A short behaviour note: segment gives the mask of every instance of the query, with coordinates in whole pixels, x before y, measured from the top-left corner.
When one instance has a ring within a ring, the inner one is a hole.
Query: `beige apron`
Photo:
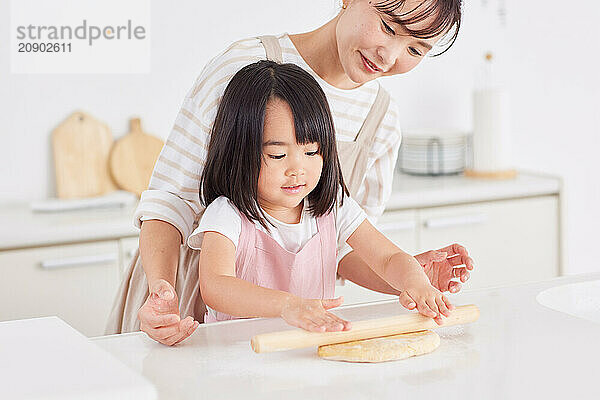
[[[337,146],[343,174],[347,186],[352,196],[355,196],[363,182],[366,174],[368,155],[372,147],[376,132],[388,108],[389,102],[389,94],[380,86],[375,100],[365,120],[354,141],[348,142],[338,141]],[[138,249],[135,254],[119,288],[106,328],[106,334],[111,334],[138,331],[140,325],[137,315],[149,294],[148,286]],[[190,316],[202,323],[206,309],[200,295],[198,275],[200,251],[191,249],[184,243],[180,248],[180,254],[176,277],[175,289],[178,295],[180,315],[181,319]],[[276,36],[261,36],[259,38],[265,47],[267,58],[277,62],[282,62],[282,51]],[[200,215],[199,214],[193,224],[192,231],[198,226]]]

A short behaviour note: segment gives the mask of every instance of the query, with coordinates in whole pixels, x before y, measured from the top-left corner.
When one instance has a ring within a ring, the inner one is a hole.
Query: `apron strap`
[[[352,196],[355,197],[364,181],[367,171],[368,155],[373,145],[378,128],[388,110],[390,99],[389,93],[383,89],[380,84],[376,98],[354,141],[350,142],[337,141],[337,147],[344,180]]]
[[[382,121],[388,109],[390,101],[390,94],[379,84],[377,95],[355,139],[358,142],[369,144],[373,141],[378,128]]]
[[[282,63],[283,61],[282,49],[276,36],[270,35],[265,35],[263,36],[259,36],[258,38],[262,43],[266,51],[266,55],[267,59],[278,63]]]

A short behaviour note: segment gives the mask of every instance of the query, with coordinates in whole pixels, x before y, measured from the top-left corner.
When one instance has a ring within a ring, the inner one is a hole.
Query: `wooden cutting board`
[[[57,198],[77,198],[99,196],[113,191],[117,188],[112,181],[108,169],[108,159],[113,141],[112,135],[108,126],[90,115],[80,111],[76,111],[64,120],[52,133],[52,141],[54,160]]]
[[[134,118],[130,120],[130,132],[116,142],[110,154],[109,166],[111,174],[118,187],[122,189],[137,194],[139,197],[143,191],[147,189],[156,161],[164,144],[164,142],[158,138],[144,133],[141,128],[141,122],[139,118]]]

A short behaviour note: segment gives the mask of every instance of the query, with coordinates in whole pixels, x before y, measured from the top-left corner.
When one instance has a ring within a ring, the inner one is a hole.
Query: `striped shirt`
[[[210,131],[223,93],[232,76],[244,66],[266,58],[265,50],[258,38],[250,38],[236,42],[209,61],[187,94],[175,120],[174,125],[155,165],[148,190],[144,191],[134,215],[134,225],[140,229],[141,221],[153,219],[168,222],[178,229],[185,244],[204,209],[199,198],[199,181],[206,160]],[[401,139],[397,107],[392,99],[368,155],[367,174],[363,184],[354,198],[365,211],[369,220],[374,223],[382,213],[391,194],[393,174]],[[294,46],[288,34],[277,35],[283,54],[283,62],[296,64],[310,73],[323,88],[331,109],[338,141],[353,141],[376,98],[379,82],[369,81],[358,88],[347,90],[336,88],[319,77],[303,59]],[[347,246],[339,252],[338,261],[350,251],[351,247]]]

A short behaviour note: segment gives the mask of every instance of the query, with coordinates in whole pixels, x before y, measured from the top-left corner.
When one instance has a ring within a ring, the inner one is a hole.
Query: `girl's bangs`
[[[303,145],[311,143],[319,143],[319,153],[327,144],[327,134],[332,131],[326,127],[315,118],[309,119],[304,119],[304,114],[298,113],[300,115],[294,115],[295,127],[295,134],[297,143]]]
[[[437,0],[424,0],[412,9],[405,11],[403,9],[406,4],[406,0],[385,0],[377,3],[374,6],[379,12],[387,14],[395,22],[403,26],[409,35],[421,39],[429,39],[437,36],[441,34],[446,35],[454,27],[453,33],[449,36],[444,45],[447,49],[433,56],[441,55],[450,48],[457,38],[461,19],[460,0],[451,1]],[[420,29],[411,29],[410,26],[424,21],[432,18],[433,20],[427,27]]]
[[[309,87],[299,78],[290,82],[280,82],[277,92],[275,96],[286,102],[290,106],[294,120],[295,130],[295,136],[297,144],[319,143],[319,154],[328,146],[329,142],[328,137],[333,133],[333,128],[330,124],[329,110],[323,107],[327,100],[324,94],[316,92]]]

